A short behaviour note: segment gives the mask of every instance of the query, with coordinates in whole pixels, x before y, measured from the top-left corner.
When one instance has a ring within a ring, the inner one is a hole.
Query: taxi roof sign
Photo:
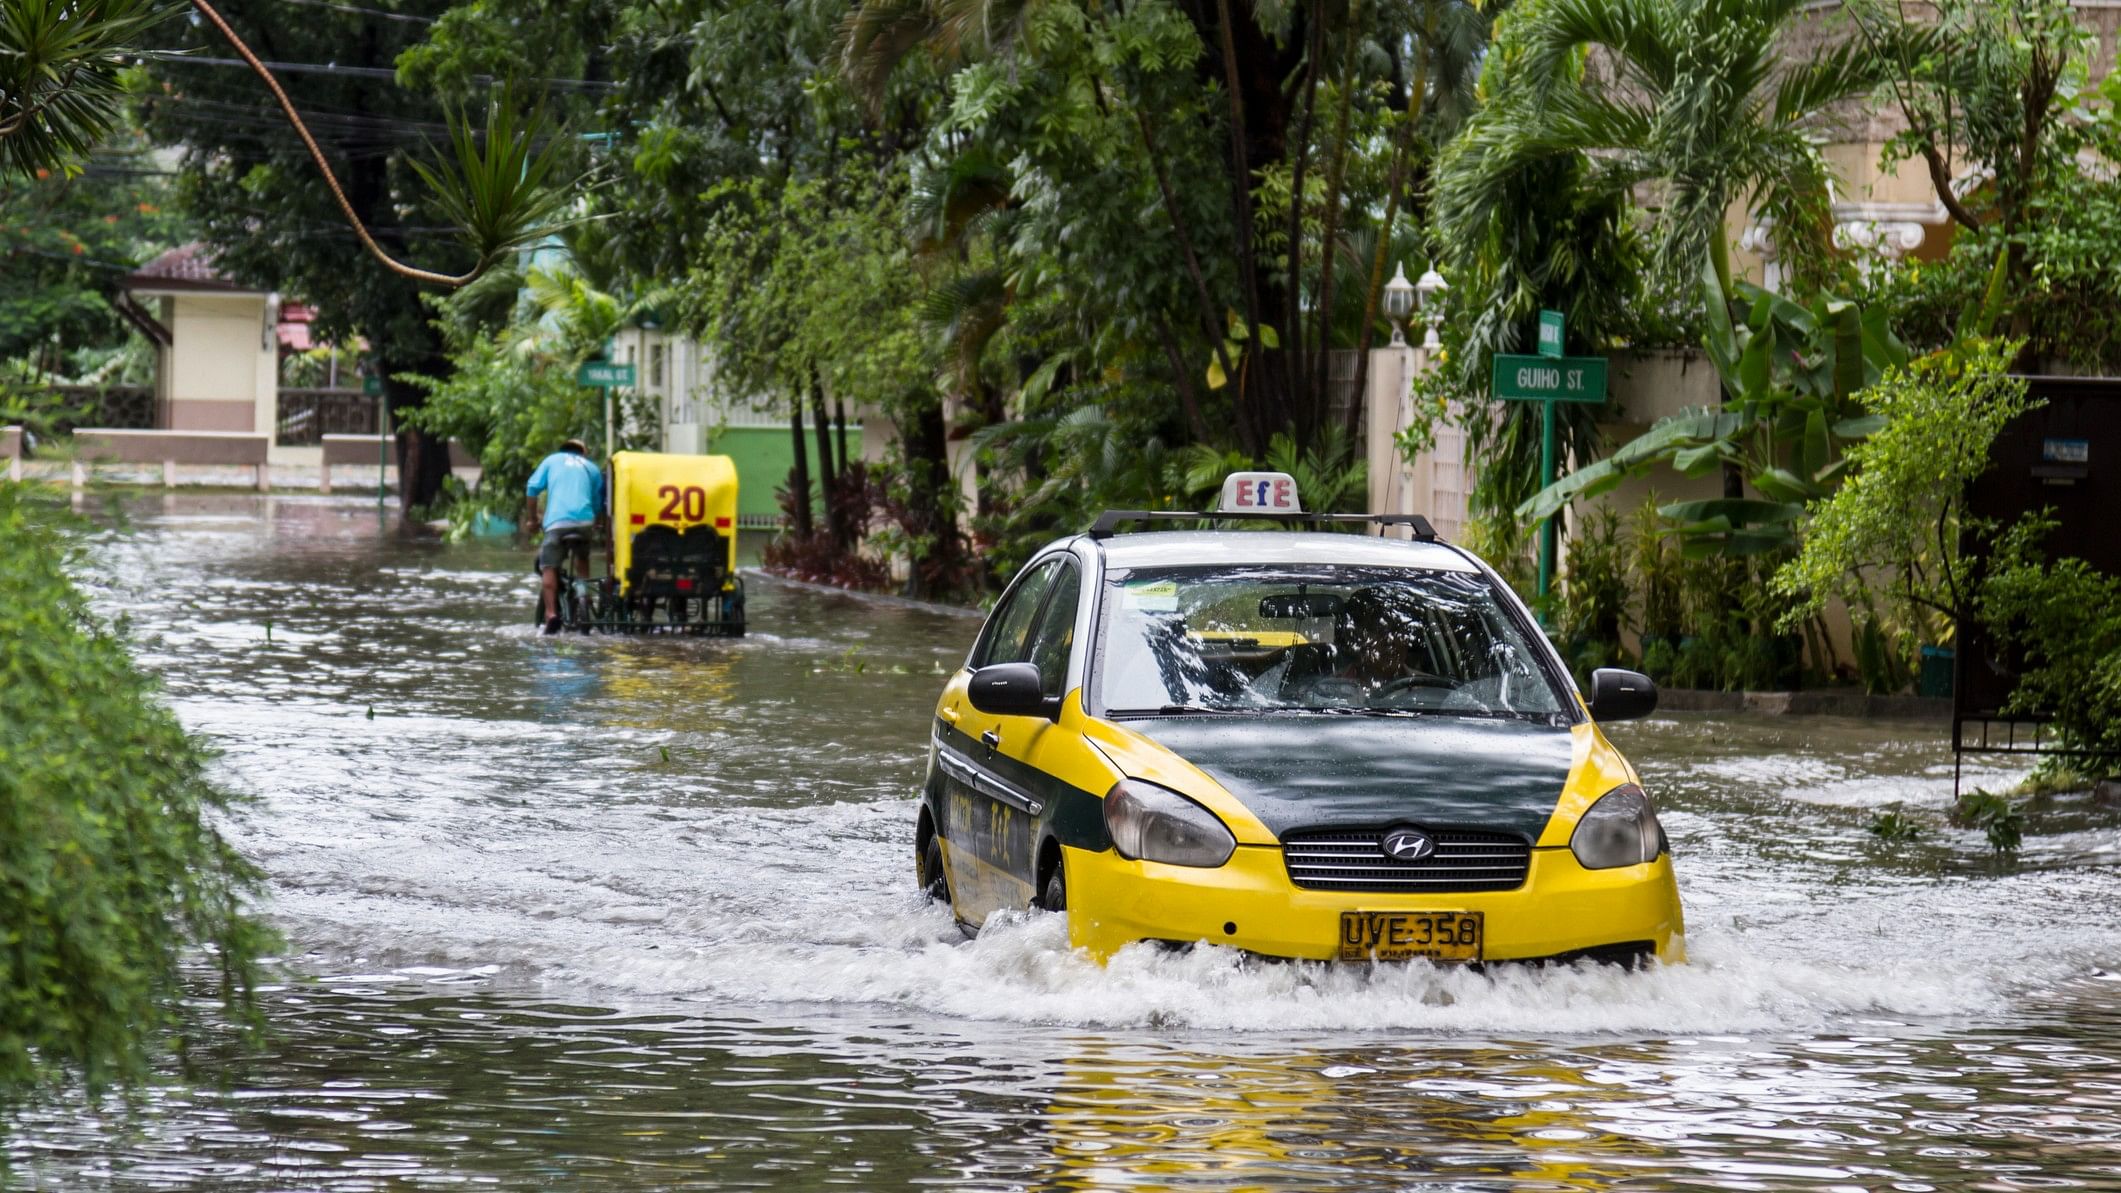
[[[1225,478],[1217,509],[1221,513],[1286,515],[1303,513],[1296,482],[1289,474],[1277,472],[1236,472]]]

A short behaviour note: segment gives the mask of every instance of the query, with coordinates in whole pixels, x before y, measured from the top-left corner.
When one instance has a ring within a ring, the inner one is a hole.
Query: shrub
[[[2098,764],[2112,769],[2121,756],[2121,578],[2094,571],[2080,558],[2046,561],[2037,545],[2054,527],[2053,520],[2031,515],[2001,537],[1977,596],[1976,609],[2003,645],[2021,650],[2023,667],[2005,711],[2049,716],[2065,739],[2079,748],[2109,752]]]
[[[65,573],[68,544],[51,517],[33,508],[22,485],[0,486],[0,645],[0,914],[0,1091],[78,1076],[93,1088],[141,1081],[164,1046],[193,1032],[206,1012],[185,984],[185,963],[203,952],[217,974],[220,1006],[248,1013],[259,959],[271,936],[249,911],[260,876],[225,840],[214,823],[232,811],[232,797],[206,780],[203,755]]]
[[[2016,852],[2022,843],[2023,821],[2022,811],[2006,797],[1976,789],[1960,795],[1951,815],[1952,822],[1962,827],[1982,829],[1994,853]]]

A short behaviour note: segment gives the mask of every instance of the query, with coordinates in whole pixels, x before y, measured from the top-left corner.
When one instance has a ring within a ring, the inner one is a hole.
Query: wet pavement
[[[2029,838],[2019,864],[1994,863],[1979,836],[1935,823],[1951,792],[1951,757],[1937,726],[1676,714],[1615,729],[1663,809],[1687,907],[1692,964],[1654,972],[1367,970],[1248,962],[1222,950],[1126,952],[1104,969],[1069,953],[1058,917],[1026,913],[968,942],[912,889],[911,829],[930,707],[979,625],[976,617],[754,579],[743,641],[542,639],[530,627],[531,583],[520,552],[398,540],[362,499],[182,495],[133,507],[134,533],[99,542],[88,576],[101,609],[122,615],[185,722],[221,750],[220,776],[259,799],[237,839],[271,876],[271,914],[291,940],[284,978],[264,999],[272,1033],[261,1051],[219,1041],[204,1057],[208,1081],[153,1090],[135,1107],[48,1106],[16,1116],[6,1135],[15,1181],[29,1188],[377,1189],[435,1187],[1149,1189],[1983,1189],[2121,1187],[2121,832],[2097,819]],[[1933,826],[1923,843],[1887,849],[1866,832],[1873,814],[1897,803]],[[2013,775],[1975,766],[1969,781],[1999,786]]]

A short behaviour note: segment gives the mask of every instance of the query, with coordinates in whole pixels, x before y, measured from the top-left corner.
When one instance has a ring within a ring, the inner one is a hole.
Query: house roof
[[[126,279],[125,288],[137,292],[200,291],[230,293],[264,293],[258,289],[238,284],[225,277],[215,267],[210,249],[201,242],[195,242],[170,250],[151,260]]]

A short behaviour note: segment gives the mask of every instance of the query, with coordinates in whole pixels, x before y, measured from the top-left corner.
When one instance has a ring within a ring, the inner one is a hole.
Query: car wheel
[[[1067,906],[1065,886],[1064,867],[1060,859],[1056,858],[1051,872],[1048,876],[1040,894],[1040,905],[1046,910],[1056,912],[1065,911]]]
[[[923,892],[930,900],[947,904],[949,900],[947,880],[944,871],[944,861],[939,836],[930,834],[921,852],[918,878]]]

